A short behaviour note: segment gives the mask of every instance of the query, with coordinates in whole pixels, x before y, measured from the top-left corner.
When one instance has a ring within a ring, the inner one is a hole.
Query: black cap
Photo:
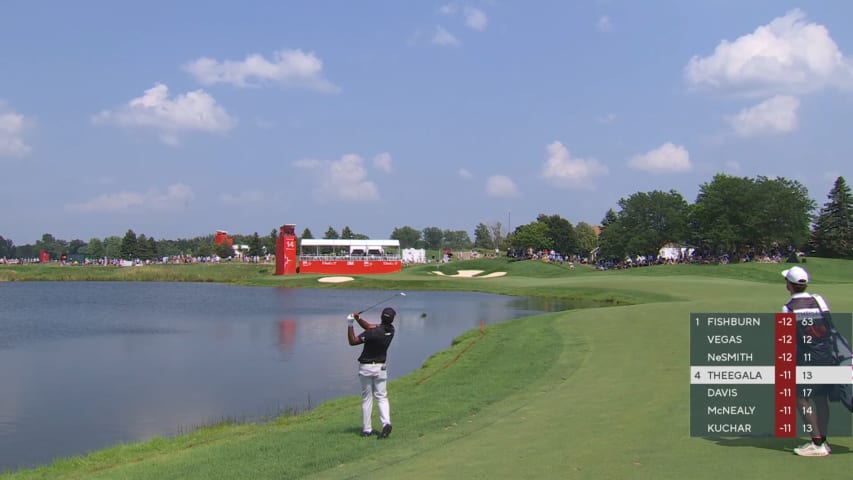
[[[381,314],[381,319],[382,323],[388,323],[388,324],[392,323],[396,315],[396,311],[390,307],[386,307]]]

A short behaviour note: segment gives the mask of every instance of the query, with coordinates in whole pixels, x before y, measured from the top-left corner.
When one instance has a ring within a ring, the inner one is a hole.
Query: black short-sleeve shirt
[[[358,359],[360,363],[386,363],[387,350],[394,336],[394,327],[390,325],[380,324],[377,327],[363,331],[358,337],[364,344],[363,350]]]

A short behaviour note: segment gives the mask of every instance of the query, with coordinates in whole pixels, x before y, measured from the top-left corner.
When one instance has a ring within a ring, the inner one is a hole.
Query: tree
[[[11,258],[15,257],[15,247],[13,241],[10,239],[6,239],[2,236],[0,236],[0,258]]]
[[[331,226],[329,226],[323,237],[325,239],[338,239],[340,238],[338,232]]]
[[[349,226],[346,226],[342,229],[340,237],[342,239],[352,239],[354,238],[354,234],[350,228]]]
[[[638,192],[626,198],[619,199],[619,210],[616,221],[610,224],[602,233],[602,247],[605,258],[621,258],[634,255],[657,256],[661,247],[669,242],[683,243],[689,237],[688,220],[689,206],[680,194],[673,190],[666,192],[656,190],[648,193]]]
[[[121,252],[122,238],[117,236],[111,236],[104,239],[104,254],[107,258],[114,259],[121,257]]]
[[[133,230],[129,229],[126,233],[121,242],[120,253],[120,258],[127,260],[131,260],[135,258],[136,254],[137,244],[136,246],[137,237]]]
[[[505,248],[503,244],[504,240],[505,240],[502,234],[502,225],[500,221],[496,221],[489,226],[491,233],[492,240],[495,248]]]
[[[547,228],[547,235],[550,241],[551,248],[563,255],[570,255],[577,252],[575,233],[574,228],[570,222],[559,215],[550,215],[540,214],[537,218],[537,222],[545,224]]]
[[[816,220],[810,243],[816,254],[820,256],[847,258],[853,257],[853,197],[850,190],[843,177],[838,177],[826,198],[830,199],[821,209]]]
[[[199,244],[196,248],[195,255],[199,257],[209,257],[213,254],[212,243],[208,242],[204,242]]]
[[[585,222],[579,222],[574,229],[577,245],[577,253],[584,257],[588,257],[594,249],[598,247],[599,243],[597,234],[592,226]]]
[[[234,254],[232,247],[226,242],[221,243],[213,245],[213,251],[218,257],[223,258],[231,258]]]
[[[248,255],[253,257],[263,255],[262,249],[262,245],[261,240],[257,232],[254,232],[250,239],[248,243],[249,247]],[[310,231],[307,232],[310,234]]]
[[[459,250],[467,250],[471,248],[472,242],[467,231],[463,230],[458,230],[454,231],[448,230],[443,231],[444,247]]]
[[[494,249],[496,244],[494,242],[489,226],[481,221],[474,230],[474,248],[485,249]]]
[[[784,247],[804,244],[808,237],[808,226],[815,203],[808,196],[807,189],[798,182],[779,177],[772,179],[760,176],[756,179],[717,174],[711,182],[702,185],[690,215],[690,224],[694,234],[693,241],[716,253],[741,253],[773,247]]]
[[[426,249],[434,250],[442,248],[442,244],[444,239],[444,232],[440,228],[436,227],[427,227],[422,230],[422,237]]]
[[[314,237],[312,233],[309,228],[305,228],[300,238],[303,239],[314,239]]]
[[[147,250],[149,253],[149,258],[153,260],[157,259],[159,256],[159,251],[157,243],[153,237],[148,237],[148,243]]]
[[[45,233],[40,240],[35,243],[35,251],[44,250],[49,253],[52,258],[58,258],[67,252],[67,242],[54,238],[52,234]]]
[[[145,234],[140,234],[137,238],[135,243],[136,247],[135,248],[134,257],[143,260],[150,260],[153,256],[153,252],[149,252],[149,247],[148,238]]]
[[[411,248],[415,247],[421,236],[421,232],[410,226],[402,226],[394,229],[389,239],[399,240],[401,248]]]
[[[553,247],[551,239],[548,235],[548,226],[542,222],[537,221],[524,225],[518,226],[513,233],[512,238],[512,243],[513,247],[526,251],[531,248],[534,251],[549,250]]]

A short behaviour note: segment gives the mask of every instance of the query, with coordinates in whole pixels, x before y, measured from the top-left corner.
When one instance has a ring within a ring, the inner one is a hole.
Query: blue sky
[[[517,226],[545,213],[597,225],[607,210],[634,192],[675,189],[693,203],[700,186],[717,174],[783,176],[801,181],[820,206],[838,175],[851,179],[853,107],[853,3],[838,1],[795,3],[783,1],[538,1],[406,2],[402,1],[222,2],[9,1],[0,4],[0,234],[18,245],[35,242],[45,232],[66,240],[121,235],[128,229],[157,238],[187,238],[217,231],[266,234],[284,222],[320,235],[330,226],[385,239],[400,225],[472,231],[479,222]]]

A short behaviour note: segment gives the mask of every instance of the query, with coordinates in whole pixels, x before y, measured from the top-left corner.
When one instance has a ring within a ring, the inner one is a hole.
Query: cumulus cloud
[[[466,7],[463,12],[465,20],[465,25],[472,29],[479,31],[485,30],[488,24],[488,19],[486,14],[482,10],[471,7]]]
[[[547,146],[548,157],[542,169],[542,177],[554,185],[567,188],[578,187],[589,187],[593,177],[607,174],[609,169],[594,159],[572,158],[568,149],[560,141],[555,141]]]
[[[460,168],[458,171],[459,178],[468,179],[473,177],[473,174],[468,170],[464,168]]]
[[[436,45],[443,46],[456,46],[460,45],[460,41],[456,37],[440,26],[436,26],[436,28],[431,40],[431,43]]]
[[[800,103],[798,98],[791,96],[777,95],[754,106],[743,110],[729,119],[730,123],[737,135],[744,137],[749,137],[789,133],[796,129],[798,124],[798,110]]]
[[[65,210],[81,213],[100,213],[123,212],[134,210],[168,210],[186,206],[194,197],[192,189],[186,185],[179,183],[168,186],[164,192],[154,187],[145,192],[124,191],[116,193],[104,194],[85,202],[65,205]]]
[[[486,194],[493,197],[499,197],[508,198],[517,197],[519,194],[517,186],[509,177],[502,175],[493,175],[488,178],[486,182]]]
[[[222,204],[230,206],[241,206],[256,205],[262,203],[264,199],[263,194],[259,191],[245,191],[235,194],[225,193],[219,196]]]
[[[304,159],[296,161],[294,165],[302,169],[310,171],[316,174],[318,182],[314,190],[315,195],[320,201],[333,200],[342,200],[356,202],[367,202],[379,199],[379,194],[375,183],[369,180],[363,159],[359,156],[354,154],[346,154],[338,161],[324,161],[312,159]]]
[[[392,164],[393,160],[391,154],[386,152],[384,152],[379,154],[374,157],[373,162],[374,167],[382,171],[386,172],[390,172],[392,168]]]
[[[457,13],[459,9],[456,5],[452,4],[448,4],[441,6],[438,11],[442,14],[445,15],[453,15]]]
[[[668,142],[657,148],[646,153],[635,156],[629,160],[628,165],[633,168],[656,174],[663,173],[673,173],[687,171],[692,168],[689,159],[689,153],[684,147]]]
[[[333,93],[341,90],[323,77],[323,62],[312,53],[308,53],[298,50],[282,50],[275,52],[270,60],[259,54],[250,54],[243,60],[219,60],[203,57],[183,65],[184,70],[191,74],[203,85],[211,85],[221,83],[242,87],[255,86],[266,83],[274,83],[287,87],[300,87]]]
[[[24,133],[31,125],[32,121],[28,119],[21,114],[11,110],[6,107],[4,102],[0,101],[0,157],[4,156],[15,157],[28,155],[32,149],[24,140]]]
[[[125,127],[150,129],[159,133],[161,140],[169,144],[178,144],[177,135],[183,132],[223,133],[233,128],[237,122],[209,94],[202,90],[193,91],[170,98],[167,85],[158,84],[145,91],[142,97],[134,98],[125,106],[112,110],[105,110],[92,117],[95,124],[113,124]]]
[[[612,22],[607,15],[603,16],[597,21],[596,26],[599,31],[606,33],[612,30]]]
[[[795,9],[763,26],[759,26],[753,33],[742,36],[731,42],[723,39],[713,53],[706,57],[692,56],[685,69],[685,75],[689,83],[699,87],[734,91],[749,94],[766,95],[778,93],[803,93],[831,86],[846,88],[853,86],[853,62],[842,53],[825,26],[807,21],[804,12]]]

